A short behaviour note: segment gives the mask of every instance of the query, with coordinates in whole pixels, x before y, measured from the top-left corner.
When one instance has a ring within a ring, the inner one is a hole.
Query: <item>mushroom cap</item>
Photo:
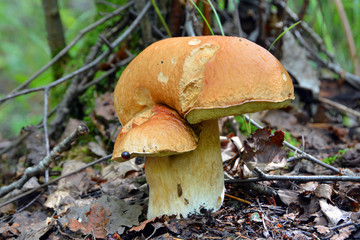
[[[290,77],[280,62],[268,51],[256,44],[245,39],[237,37],[211,36],[202,36],[200,37],[188,37],[170,38],[156,42],[148,47],[135,58],[127,67],[121,76],[115,89],[114,99],[116,111],[121,122],[124,125],[141,112],[152,107],[156,104],[163,104],[175,110],[191,124],[231,115],[255,112],[267,109],[274,109],[287,106],[294,97],[294,88]]]
[[[124,161],[121,154],[126,151],[130,153],[130,157],[135,157],[141,155],[150,156],[162,156],[173,155],[191,151],[197,147],[199,137],[182,117],[175,111],[162,105],[156,105],[152,108],[144,111],[132,119],[123,127],[118,136],[115,143],[112,159],[118,161]]]

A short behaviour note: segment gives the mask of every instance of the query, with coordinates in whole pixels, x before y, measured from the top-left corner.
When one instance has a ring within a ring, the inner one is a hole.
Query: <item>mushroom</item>
[[[123,161],[136,156],[146,156],[145,174],[149,187],[149,204],[147,216],[149,218],[165,214],[187,217],[191,213],[200,213],[202,209],[217,211],[220,208],[224,198],[224,184],[219,133],[217,119],[226,116],[286,107],[295,96],[291,78],[278,60],[265,49],[243,38],[215,36],[204,36],[200,37],[187,37],[171,38],[159,41],[149,46],[132,61],[123,72],[115,88],[114,99],[116,112],[123,127],[116,140],[112,160]]]

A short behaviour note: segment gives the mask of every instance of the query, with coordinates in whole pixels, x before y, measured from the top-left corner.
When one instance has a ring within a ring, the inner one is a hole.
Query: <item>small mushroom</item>
[[[200,213],[202,209],[215,210],[220,209],[224,196],[224,184],[219,133],[217,119],[226,116],[286,107],[294,97],[294,91],[291,79],[281,63],[265,49],[245,39],[236,37],[204,36],[202,37],[191,37],[171,38],[154,43],[138,55],[127,67],[122,74],[115,89],[114,98],[116,112],[123,126],[114,145],[113,160],[123,161],[136,156],[146,156],[146,178],[149,185],[149,204],[147,217],[150,218],[165,214],[187,217],[190,213]]]

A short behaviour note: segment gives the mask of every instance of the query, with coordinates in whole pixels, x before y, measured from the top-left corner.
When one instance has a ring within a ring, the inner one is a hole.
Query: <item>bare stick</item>
[[[284,145],[296,152],[301,154],[302,155],[306,157],[303,157],[322,166],[331,170],[336,173],[340,174],[341,172],[340,170],[330,165],[325,163],[318,159],[292,145],[286,141],[283,141]],[[244,115],[247,121],[251,122],[251,124],[252,124],[258,128],[263,129],[263,127],[259,124],[253,120],[248,117],[250,116]]]
[[[128,3],[121,7],[116,10],[110,14],[99,20],[89,26],[85,28],[80,31],[78,36],[69,44],[54,57],[49,63],[44,66],[27,80],[23,83],[10,92],[9,94],[20,90],[28,86],[30,83],[44,72],[62,57],[82,38],[85,34],[91,31],[98,26],[102,24],[108,20],[119,14],[126,9],[131,6],[134,2],[135,1],[129,1]],[[1,100],[0,103],[2,102]]]
[[[360,182],[360,176],[330,176],[326,175],[318,176],[294,176],[274,175],[270,175],[266,174],[259,169],[260,168],[254,167],[254,171],[260,176],[256,178],[240,179],[226,179],[225,182],[228,183],[245,183],[263,181],[289,181],[304,182],[315,181],[319,182],[330,181],[347,181]]]
[[[38,174],[42,173],[47,169],[51,162],[55,160],[63,151],[70,147],[71,143],[77,139],[79,137],[87,134],[88,132],[88,127],[85,125],[80,125],[76,130],[72,132],[72,133],[50,152],[50,154],[48,155],[41,161],[35,166],[27,168],[24,173],[22,177],[18,180],[14,182],[7,186],[4,186],[0,188],[0,197],[1,197],[13,190],[21,188],[30,178]]]
[[[65,175],[59,177],[41,185],[28,191],[21,194],[7,201],[0,204],[0,208],[19,199],[32,193],[38,190],[46,187],[52,184],[57,182],[62,179],[68,177],[85,169],[88,167],[92,166],[99,163],[107,160],[111,158],[113,156],[111,155],[106,155],[108,156],[103,157],[88,164],[76,170]]]
[[[98,83],[104,79],[117,71],[120,67],[125,65],[129,63],[135,56],[131,56],[117,63],[113,68],[109,70],[104,74],[98,78],[93,80],[94,81],[89,82],[86,84],[82,86],[78,89],[78,92],[82,92],[89,88],[89,87]]]
[[[44,134],[45,140],[46,156],[49,156],[50,154],[50,147],[49,140],[47,123],[48,113],[48,102],[49,88],[45,88],[44,93],[44,105],[43,122]],[[49,174],[48,169],[46,169],[45,174],[45,182],[48,182],[49,178]]]
[[[321,102],[333,107],[342,111],[346,113],[348,113],[357,117],[358,118],[360,118],[360,112],[347,107],[347,106],[344,105],[333,101],[329,99],[325,98],[319,96],[318,99]]]

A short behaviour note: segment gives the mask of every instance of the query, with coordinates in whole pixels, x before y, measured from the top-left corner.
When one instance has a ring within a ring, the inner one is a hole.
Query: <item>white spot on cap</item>
[[[159,49],[158,48],[158,46],[155,46],[155,50]]]
[[[171,61],[172,64],[176,64],[176,59],[174,58],[172,58]]]
[[[283,73],[281,74],[284,81],[287,81],[288,80],[286,75],[287,74]]]
[[[161,71],[158,75],[158,80],[163,83],[166,84],[167,84],[168,80],[168,76],[164,75]]]
[[[199,39],[195,39],[191,40],[187,43],[190,45],[197,45],[201,43],[201,40]]]

